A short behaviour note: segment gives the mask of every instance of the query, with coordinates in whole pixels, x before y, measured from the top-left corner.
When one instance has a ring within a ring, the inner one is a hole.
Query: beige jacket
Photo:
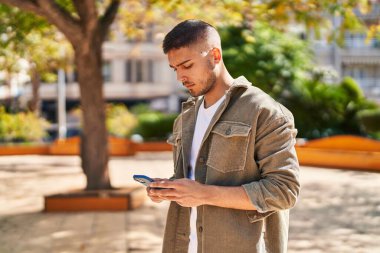
[[[289,222],[289,209],[295,205],[300,190],[299,177],[299,166],[294,146],[297,131],[294,127],[294,120],[292,115],[288,110],[258,88],[254,87],[243,77],[239,77],[234,84],[226,93],[226,98],[215,114],[205,134],[196,163],[195,178],[199,183],[222,186],[243,186],[252,203],[257,207],[257,211],[247,211],[204,205],[197,208],[198,253],[244,253],[265,252],[264,247],[268,253],[282,253],[287,251],[287,246]],[[197,112],[203,98],[190,98],[187,102],[183,103],[182,112],[174,123],[173,134],[167,141],[173,145],[175,178],[182,178],[188,176],[190,153]],[[181,207],[173,201],[169,208],[164,238],[163,253],[187,253],[190,231],[189,226],[190,208]]]

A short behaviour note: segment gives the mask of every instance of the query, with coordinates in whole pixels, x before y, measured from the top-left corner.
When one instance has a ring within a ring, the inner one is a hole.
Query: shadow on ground
[[[357,253],[364,252],[380,252],[380,195],[379,190],[380,174],[372,173],[322,169],[317,172],[310,168],[307,168],[303,171],[306,175],[303,181],[301,197],[297,205],[291,212],[291,220],[289,252],[306,252],[310,253],[317,252],[338,252],[336,253],[353,252]]]

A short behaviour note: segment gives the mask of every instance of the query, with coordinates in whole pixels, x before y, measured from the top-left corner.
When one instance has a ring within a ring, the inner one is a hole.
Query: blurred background
[[[125,1],[113,0],[91,1],[51,0],[41,4],[31,0],[0,0],[0,252],[160,252],[167,204],[155,205],[147,201],[144,206],[131,212],[86,212],[49,214],[44,212],[44,196],[76,189],[95,190],[110,190],[114,187],[138,186],[131,178],[133,174],[145,174],[155,177],[170,177],[172,169],[170,146],[142,147],[144,143],[164,143],[172,131],[172,125],[189,95],[168,66],[167,57],[162,53],[161,43],[166,33],[181,20],[194,18],[205,20],[217,28],[222,38],[223,59],[233,77],[243,76],[283,104],[293,113],[298,131],[297,150],[301,165],[301,182],[303,186],[301,197],[291,216],[289,252],[380,252],[380,173],[380,26],[380,1],[376,0],[272,0],[262,1],[234,0],[212,1],[159,0]],[[133,143],[133,152],[125,152],[126,143],[116,146],[110,141],[88,142],[108,137]],[[84,143],[80,152],[77,137],[83,137]],[[111,157],[106,156],[108,142],[112,148]],[[119,150],[117,158],[113,152]]]
[[[380,4],[376,1],[300,1],[215,1],[198,2],[186,1],[129,1],[123,2],[102,46],[102,59],[103,93],[107,108],[107,130],[116,136],[128,137],[135,133],[148,140],[152,138],[165,139],[170,131],[170,123],[180,111],[180,105],[188,96],[167,64],[166,56],[162,52],[161,43],[165,33],[180,20],[188,18],[202,18],[217,27],[222,36],[224,59],[233,76],[245,75],[249,80],[288,107],[294,113],[299,133],[298,137],[311,139],[340,134],[351,134],[379,138],[380,68],[380,51],[379,28]],[[0,127],[0,141],[38,140],[51,141],[58,137],[58,89],[58,80],[64,83],[63,95],[65,119],[63,123],[66,131],[63,135],[67,137],[78,135],[80,131],[80,92],[72,47],[63,34],[50,23],[18,9],[2,4],[0,8],[1,27],[0,72],[0,97],[2,122],[8,121],[8,130]],[[29,115],[26,120],[33,123],[28,130],[17,129],[20,113],[33,112],[37,118]],[[143,129],[147,121],[156,123],[159,130],[153,137]],[[62,0],[62,5],[70,11],[73,6]],[[206,11],[202,11],[204,5],[212,7]]]

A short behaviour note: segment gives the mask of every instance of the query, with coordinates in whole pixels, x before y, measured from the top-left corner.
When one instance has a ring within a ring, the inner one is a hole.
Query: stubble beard
[[[208,66],[210,71],[208,77],[204,83],[203,87],[200,91],[195,93],[194,91],[189,90],[190,94],[194,97],[196,97],[201,96],[206,94],[215,86],[216,80],[216,76],[212,70],[214,68],[211,66],[211,62],[208,62]]]
[[[198,92],[197,96],[201,96],[206,94],[214,87],[216,82],[216,78],[214,74],[212,73],[211,73],[205,83],[205,84],[202,89]]]

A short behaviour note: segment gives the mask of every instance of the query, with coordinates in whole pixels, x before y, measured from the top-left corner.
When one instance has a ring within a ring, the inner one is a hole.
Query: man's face
[[[173,49],[168,52],[168,58],[170,67],[176,72],[177,76],[177,80],[181,82],[189,91],[191,95],[195,97],[199,96],[204,95],[208,92],[214,87],[216,80],[216,76],[213,70],[215,66],[214,65],[212,59],[212,49],[205,51],[198,50],[198,46],[192,46],[188,47],[184,47],[177,49]]]

